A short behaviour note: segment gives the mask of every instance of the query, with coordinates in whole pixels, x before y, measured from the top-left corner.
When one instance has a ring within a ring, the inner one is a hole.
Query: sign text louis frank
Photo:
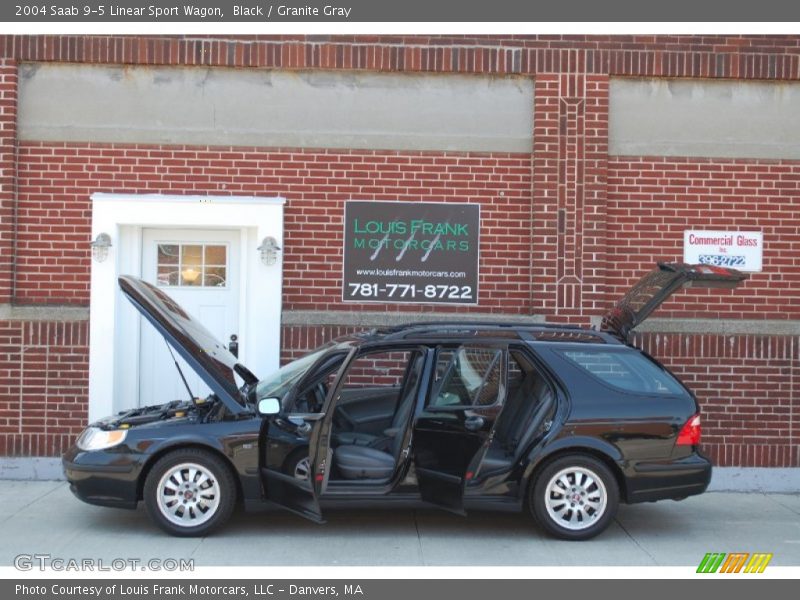
[[[763,241],[763,232],[743,231],[727,231],[685,230],[684,235],[684,262],[691,264],[706,264],[733,268],[743,271],[762,271]]]

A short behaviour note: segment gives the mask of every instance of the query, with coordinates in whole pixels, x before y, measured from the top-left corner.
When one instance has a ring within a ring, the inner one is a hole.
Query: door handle
[[[466,418],[464,422],[465,428],[470,431],[478,431],[483,427],[485,422],[483,418],[479,416],[472,416]]]
[[[229,352],[234,356],[238,358],[238,350],[239,346],[238,341],[238,336],[235,334],[231,334],[230,338],[230,342],[228,348]]]

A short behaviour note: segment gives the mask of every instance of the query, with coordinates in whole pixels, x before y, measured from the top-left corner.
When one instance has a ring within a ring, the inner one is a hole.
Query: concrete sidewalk
[[[170,538],[152,525],[141,506],[136,512],[88,506],[73,497],[65,482],[0,481],[0,505],[4,507],[1,520],[0,565],[12,565],[15,555],[44,553],[56,558],[98,558],[108,562],[116,558],[193,558],[197,566],[230,565],[649,565],[684,566],[698,564],[706,552],[773,552],[772,565],[800,566],[800,495],[711,492],[679,502],[672,501],[621,507],[615,523],[602,535],[588,542],[559,542],[543,535],[526,515],[473,512],[467,519],[435,510],[384,510],[328,512],[326,525],[316,525],[283,511],[248,514],[240,512],[218,534],[202,539]]]

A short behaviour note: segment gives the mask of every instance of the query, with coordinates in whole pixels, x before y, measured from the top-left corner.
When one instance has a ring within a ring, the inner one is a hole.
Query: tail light
[[[701,423],[700,414],[698,413],[689,418],[682,428],[677,438],[676,445],[688,445],[692,446],[699,445],[701,440]]]

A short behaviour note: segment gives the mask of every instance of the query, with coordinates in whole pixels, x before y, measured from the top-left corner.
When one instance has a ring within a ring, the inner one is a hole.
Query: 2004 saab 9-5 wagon
[[[73,493],[91,504],[132,508],[142,499],[153,521],[170,534],[185,536],[204,535],[227,520],[239,500],[249,509],[274,503],[320,523],[324,508],[392,502],[396,505],[435,505],[463,515],[467,508],[528,510],[544,530],[562,539],[587,539],[606,529],[620,504],[682,498],[704,492],[710,480],[712,464],[700,453],[700,417],[695,396],[659,362],[626,342],[629,332],[675,291],[685,286],[733,288],[747,277],[739,271],[703,265],[663,264],[640,281],[606,316],[599,330],[559,325],[522,325],[448,322],[416,324],[371,331],[336,339],[260,381],[200,324],[157,287],[127,275],[119,279],[121,290],[213,392],[205,398],[183,400],[125,411],[90,425],[62,459]]]

